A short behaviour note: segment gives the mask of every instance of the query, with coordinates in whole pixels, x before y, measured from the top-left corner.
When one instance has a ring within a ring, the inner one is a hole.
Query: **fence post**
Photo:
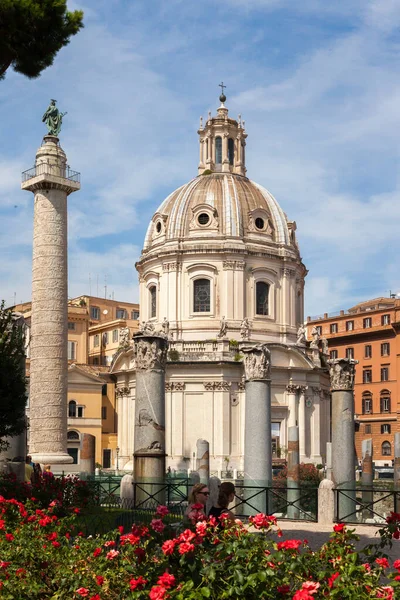
[[[334,484],[331,480],[327,479],[323,479],[320,483],[318,490],[318,524],[333,524],[335,516],[335,512],[334,508],[335,504],[334,499]]]

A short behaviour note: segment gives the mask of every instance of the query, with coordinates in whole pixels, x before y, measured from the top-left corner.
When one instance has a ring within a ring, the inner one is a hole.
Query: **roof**
[[[144,245],[144,253],[152,246],[164,241],[193,237],[200,234],[203,239],[209,234],[210,237],[233,238],[243,238],[251,234],[256,234],[259,243],[263,235],[266,241],[289,245],[291,241],[287,218],[275,199],[265,188],[241,175],[229,173],[214,173],[206,175],[200,175],[170,194],[160,205],[147,230]],[[214,218],[210,220],[209,225],[197,232],[194,218],[203,208],[210,211]],[[263,217],[267,225],[263,231],[257,231],[251,218],[254,212],[254,220],[258,216]]]

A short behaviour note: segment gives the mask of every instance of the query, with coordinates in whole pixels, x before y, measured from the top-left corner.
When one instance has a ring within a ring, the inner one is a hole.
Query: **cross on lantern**
[[[223,95],[224,93],[224,88],[228,87],[222,83],[224,82],[221,82],[221,84],[219,84],[219,87],[221,87],[222,93]]]

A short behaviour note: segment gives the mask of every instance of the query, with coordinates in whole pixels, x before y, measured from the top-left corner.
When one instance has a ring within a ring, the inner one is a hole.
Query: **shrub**
[[[175,362],[179,361],[180,356],[179,351],[175,350],[171,349],[173,350],[169,350],[168,354],[169,360]]]
[[[313,600],[326,598],[366,600],[372,598],[394,600],[400,590],[400,559],[392,564],[396,572],[388,572],[389,562],[381,553],[369,552],[367,557],[355,550],[354,543],[359,539],[342,524],[335,525],[329,541],[313,553],[305,540],[274,541],[265,535],[273,531],[280,535],[275,518],[260,514],[250,518],[254,533],[239,522],[226,525],[222,515],[218,528],[216,520],[194,522],[191,528],[173,536],[165,522],[168,517],[168,509],[160,505],[149,527],[134,525],[130,531],[124,532],[122,527],[113,534],[86,538],[77,527],[77,509],[70,509],[67,517],[60,519],[55,513],[53,504],[46,510],[38,509],[37,504],[30,500],[25,504],[0,498],[0,597],[5,600],[47,600],[59,598],[98,600],[125,600],[137,598],[191,600],[208,598],[218,600],[260,599]],[[382,529],[382,539],[397,536],[400,526],[400,514]],[[382,574],[393,581],[382,583]]]

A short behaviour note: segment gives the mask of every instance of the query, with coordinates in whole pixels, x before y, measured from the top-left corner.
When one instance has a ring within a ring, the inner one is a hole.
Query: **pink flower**
[[[115,558],[119,555],[119,551],[114,550],[110,550],[106,555],[106,558],[109,560],[111,560]]]
[[[87,597],[89,594],[89,589],[82,587],[78,589],[77,588],[76,593],[82,596],[83,597]]]
[[[169,572],[164,572],[158,579],[157,583],[163,586],[167,589],[175,585],[176,579],[175,581],[175,576],[168,573]]]
[[[302,583],[302,589],[306,590],[309,594],[313,594],[317,593],[319,586],[320,588],[320,583],[315,582],[311,581],[307,581]]]
[[[369,572],[371,571],[371,565],[369,563],[366,563],[362,564],[362,565],[368,573]]]
[[[145,586],[148,581],[146,580],[141,576],[140,576],[136,579],[131,579],[130,582],[130,587],[131,591],[135,590],[136,589],[140,590],[141,589]]]
[[[159,533],[162,533],[165,528],[165,526],[161,519],[153,519],[150,524],[153,530]]]
[[[111,541],[106,541],[104,544],[105,547],[114,547],[116,544],[117,543],[113,540],[109,540]]]
[[[276,517],[272,516],[268,516],[263,513],[259,513],[253,517],[250,517],[249,521],[253,524],[255,528],[260,529],[264,528],[268,528],[272,525],[276,525],[277,521]]]
[[[174,551],[176,543],[177,545],[177,540],[166,540],[162,545],[162,549],[163,553],[167,555],[171,555]]]
[[[167,591],[164,587],[158,586],[153,586],[150,591],[149,596],[150,600],[162,600],[165,598]]]
[[[204,521],[200,521],[196,523],[196,532],[199,536],[203,537],[206,535],[207,529],[207,523]]]
[[[390,566],[388,561],[387,558],[377,558],[374,562],[383,568],[387,568]]]
[[[163,517],[170,513],[167,507],[163,505],[161,505],[157,507],[156,514],[158,516]]]
[[[182,543],[181,543],[178,548],[179,553],[183,555],[184,554],[190,552],[194,550],[194,545],[186,542]]]

